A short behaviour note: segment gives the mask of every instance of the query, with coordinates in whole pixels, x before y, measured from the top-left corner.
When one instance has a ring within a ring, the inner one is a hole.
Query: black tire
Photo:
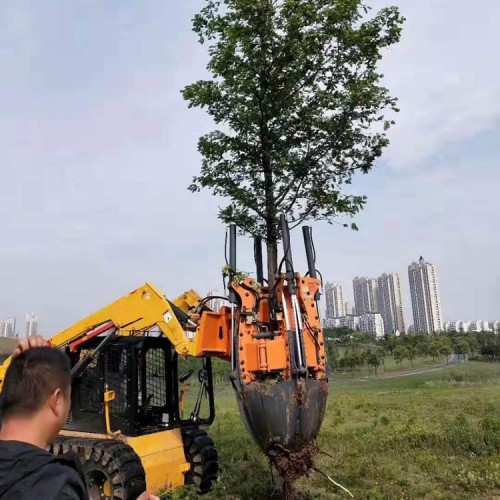
[[[219,469],[218,454],[213,441],[204,430],[197,429],[191,429],[193,430],[183,431],[183,440],[186,457],[191,466],[189,471],[185,475],[185,485],[195,485],[201,494],[209,492],[213,482],[217,480],[217,474]]]
[[[99,500],[103,499],[116,500],[136,500],[138,496],[146,490],[145,472],[139,457],[129,445],[116,440],[99,440],[58,437],[51,447],[51,451],[56,455],[72,451],[77,454],[81,462],[88,488],[90,500]]]

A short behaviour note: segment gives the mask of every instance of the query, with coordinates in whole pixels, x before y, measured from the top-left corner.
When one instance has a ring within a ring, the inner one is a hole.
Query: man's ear
[[[62,410],[62,402],[63,394],[61,389],[57,387],[50,396],[48,402],[50,408],[53,413],[57,416]]]

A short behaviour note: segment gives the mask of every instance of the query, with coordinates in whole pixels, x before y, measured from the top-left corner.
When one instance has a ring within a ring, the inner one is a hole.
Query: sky
[[[172,298],[192,287],[202,293],[221,288],[225,229],[217,217],[218,207],[225,203],[206,192],[194,195],[186,188],[201,166],[196,140],[214,127],[203,111],[188,109],[179,91],[187,84],[206,76],[207,52],[191,31],[191,20],[204,1],[118,0],[2,0],[0,10],[0,317],[16,315],[21,333],[25,311],[34,311],[39,316],[39,331],[50,336],[149,280]],[[387,51],[381,64],[386,84],[399,99],[400,113],[390,135],[391,144],[371,174],[354,178],[352,191],[369,196],[365,211],[356,218],[358,232],[323,223],[313,223],[319,267],[325,279],[342,283],[347,299],[352,302],[352,278],[357,275],[377,276],[384,272],[398,272],[402,277],[407,325],[412,323],[406,267],[421,255],[437,267],[444,319],[500,319],[500,216],[497,208],[500,183],[500,71],[497,54],[500,13],[496,0],[480,0],[473,5],[463,0],[393,0],[407,19],[400,44]],[[239,243],[239,269],[253,270],[251,242],[242,238]],[[304,264],[301,233],[294,232],[296,267]],[[375,9],[390,1],[372,0]]]

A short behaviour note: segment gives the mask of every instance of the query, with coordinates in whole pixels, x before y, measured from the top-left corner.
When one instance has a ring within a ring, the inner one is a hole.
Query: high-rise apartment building
[[[409,279],[415,331],[423,333],[430,333],[443,331],[443,321],[440,302],[438,283],[436,270],[434,266],[420,257],[419,262],[414,262],[408,266]]]
[[[207,305],[212,311],[217,312],[227,303],[222,297],[224,297],[224,294],[217,290],[213,290],[208,292],[207,297],[214,297],[207,302]]]
[[[405,324],[404,319],[400,276],[396,273],[388,274],[384,273],[377,279],[378,287],[377,291],[379,312],[380,312],[383,320],[385,333],[396,334],[405,332]]]
[[[382,317],[380,313],[365,313],[359,317],[359,324],[361,332],[375,334],[377,338],[384,336],[384,325]]]
[[[346,327],[352,330],[356,330],[359,329],[360,325],[360,318],[359,316],[351,315],[346,315],[340,318],[340,326]]]
[[[325,286],[326,310],[326,318],[338,318],[346,315],[346,311],[344,302],[342,286],[338,284],[327,282]]]
[[[459,330],[456,330],[464,333],[468,333],[470,331],[471,323],[472,322],[466,321],[460,321],[459,324]]]
[[[459,321],[453,320],[455,321],[451,321],[445,322],[444,326],[444,330],[447,332],[451,332],[455,331],[456,332],[460,332],[461,330],[461,321]]]
[[[15,337],[16,321],[15,317],[11,317],[0,321],[0,337]]]
[[[469,332],[479,332],[483,331],[483,322],[479,320],[469,321]]]
[[[37,335],[37,326],[38,320],[37,316],[33,313],[26,313],[25,329],[26,337]]]
[[[359,315],[372,312],[372,313],[379,312],[379,309],[377,293],[378,284],[376,279],[364,277],[355,277],[353,281],[354,298],[356,314]]]

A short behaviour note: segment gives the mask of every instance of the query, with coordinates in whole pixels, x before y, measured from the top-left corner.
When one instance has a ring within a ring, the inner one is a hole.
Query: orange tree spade
[[[386,132],[395,121],[386,117],[387,111],[397,111],[396,100],[381,83],[382,76],[377,69],[382,50],[399,41],[404,20],[396,7],[385,8],[375,13],[361,0],[206,0],[206,4],[193,20],[193,28],[201,43],[208,43],[210,79],[198,81],[185,87],[182,92],[190,107],[205,108],[214,121],[216,129],[199,138],[198,147],[202,157],[201,172],[194,178],[190,188],[194,193],[205,187],[229,201],[218,215],[226,223],[235,223],[244,233],[262,236],[267,246],[269,277],[271,281],[277,269],[277,243],[280,237],[278,213],[286,212],[292,227],[310,219],[332,221],[340,215],[354,216],[363,206],[367,198],[343,193],[343,186],[350,183],[354,172],[368,173],[388,142]]]

